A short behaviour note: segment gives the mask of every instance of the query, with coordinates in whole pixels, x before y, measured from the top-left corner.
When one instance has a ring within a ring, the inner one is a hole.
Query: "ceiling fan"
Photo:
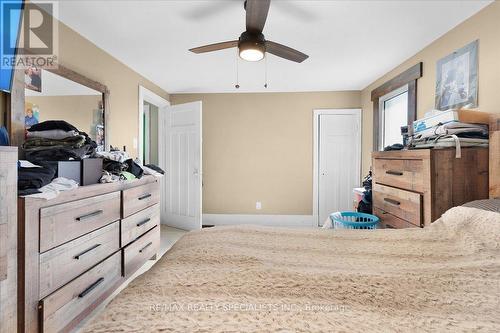
[[[197,54],[216,51],[236,47],[239,49],[239,56],[243,59],[249,61],[258,61],[262,60],[267,52],[288,60],[300,63],[307,59],[308,55],[284,45],[274,42],[266,40],[262,32],[266,21],[270,5],[270,0],[245,0],[244,5],[246,12],[246,30],[240,36],[238,40],[229,41],[207,45],[190,49],[190,51]]]

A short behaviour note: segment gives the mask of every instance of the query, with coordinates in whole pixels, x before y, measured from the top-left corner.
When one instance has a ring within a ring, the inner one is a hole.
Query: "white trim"
[[[266,226],[285,227],[306,227],[310,228],[313,224],[312,222],[313,218],[312,215],[273,215],[251,214],[203,214],[203,225],[239,225],[246,224]]]
[[[315,109],[313,112],[313,205],[312,226],[316,227],[320,225],[319,214],[318,176],[319,174],[318,170],[319,166],[319,121],[320,115],[340,115],[344,114],[352,115],[356,115],[358,119],[358,130],[357,128],[358,137],[357,144],[360,154],[357,159],[357,166],[360,182],[361,180],[361,160],[362,156],[361,143],[362,138],[361,137],[362,122],[361,117],[362,113],[362,109]]]
[[[164,107],[170,106],[170,102],[167,100],[148,89],[140,85],[139,84],[138,97],[138,111],[139,109],[138,116],[138,122],[139,126],[138,130],[137,149],[138,155],[137,157],[142,160],[143,153],[142,148],[143,126],[143,120],[144,108],[143,110],[144,100],[158,107],[159,113]],[[158,135],[158,139],[161,137]]]

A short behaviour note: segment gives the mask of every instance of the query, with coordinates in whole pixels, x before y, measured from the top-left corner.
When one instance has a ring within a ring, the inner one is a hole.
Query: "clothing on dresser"
[[[133,180],[136,179],[135,175],[131,173],[126,171],[122,171],[119,176],[119,179],[123,181],[129,180]]]
[[[49,165],[42,165],[34,167],[18,167],[18,196],[27,195],[36,193],[40,193],[39,189],[44,186],[50,183],[54,177],[56,173],[56,169]]]
[[[48,120],[35,125],[28,129],[27,138],[23,146],[25,152],[26,158],[31,161],[53,161],[78,160],[94,153],[97,146],[95,142],[84,132],[79,131],[76,127],[62,120]]]
[[[165,173],[165,171],[159,167],[153,164],[147,164],[144,166],[150,169],[152,169],[158,173],[162,174],[163,176]]]
[[[108,172],[112,174],[120,174],[121,172],[126,170],[128,166],[124,163],[106,159],[104,159],[103,162],[103,170]]]
[[[113,151],[109,152],[97,152],[93,155],[96,157],[104,157],[103,162],[103,168],[104,172],[100,180],[101,183],[115,182],[121,180],[139,179],[144,175],[144,171],[140,165],[130,158],[122,161],[123,158],[128,156],[127,152],[117,151]],[[111,175],[118,176],[113,178]]]
[[[59,129],[53,129],[55,130],[37,131],[28,131],[27,133],[27,137],[30,138],[36,137],[37,138],[42,138],[59,140],[73,137],[81,135],[79,133],[79,132],[74,130],[70,131],[66,131]]]
[[[94,153],[94,157],[98,157],[106,159],[111,161],[115,161],[121,163],[123,163],[130,158],[127,152],[121,151],[103,151],[101,152],[96,152]]]
[[[31,126],[28,130],[30,132],[44,131],[55,130],[70,131],[74,131],[79,132],[77,128],[74,126],[65,121],[61,120],[47,120],[49,121],[44,121],[37,124]]]
[[[89,147],[85,146],[81,148],[68,148],[60,147],[45,149],[31,149],[25,150],[25,155],[26,159],[33,162],[38,163],[42,161],[60,161],[75,160],[79,160],[83,158],[88,155]]]
[[[46,149],[49,147],[56,148],[80,148],[84,146],[86,140],[85,136],[81,135],[76,135],[78,136],[69,137],[62,139],[57,139],[37,137],[32,137],[27,139],[23,145],[24,150],[31,149],[35,150]]]
[[[36,194],[27,195],[30,197],[43,199],[50,200],[55,198],[62,192],[71,190],[75,189],[80,185],[76,181],[62,177],[59,177],[52,180],[52,182],[40,188]]]
[[[120,176],[116,175],[104,170],[101,177],[99,181],[101,183],[112,183],[120,181]]]
[[[132,174],[138,179],[142,178],[144,172],[142,168],[139,164],[135,162],[131,159],[125,161],[125,165],[126,163],[128,167],[127,167],[126,171]]]
[[[149,175],[151,175],[157,178],[162,178],[164,175],[146,166],[142,166],[143,171],[144,169],[144,174]]]

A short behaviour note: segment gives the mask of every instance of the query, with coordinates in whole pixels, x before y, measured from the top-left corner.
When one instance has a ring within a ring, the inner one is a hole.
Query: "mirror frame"
[[[11,92],[7,102],[7,127],[11,141],[11,145],[20,146],[24,143],[25,131],[24,119],[25,107],[25,97],[24,74],[24,70],[15,70],[13,84]],[[110,92],[107,86],[91,79],[64,66],[59,64],[57,68],[40,68],[92,89],[98,91],[102,94],[103,104],[104,139],[104,147],[108,150],[109,144],[109,130],[106,125],[108,123],[109,103]]]

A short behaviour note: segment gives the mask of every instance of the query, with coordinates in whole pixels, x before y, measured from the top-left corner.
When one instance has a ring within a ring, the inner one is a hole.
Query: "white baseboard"
[[[245,224],[266,226],[289,227],[312,227],[313,223],[313,215],[272,215],[250,214],[203,214],[203,225],[240,225]]]

